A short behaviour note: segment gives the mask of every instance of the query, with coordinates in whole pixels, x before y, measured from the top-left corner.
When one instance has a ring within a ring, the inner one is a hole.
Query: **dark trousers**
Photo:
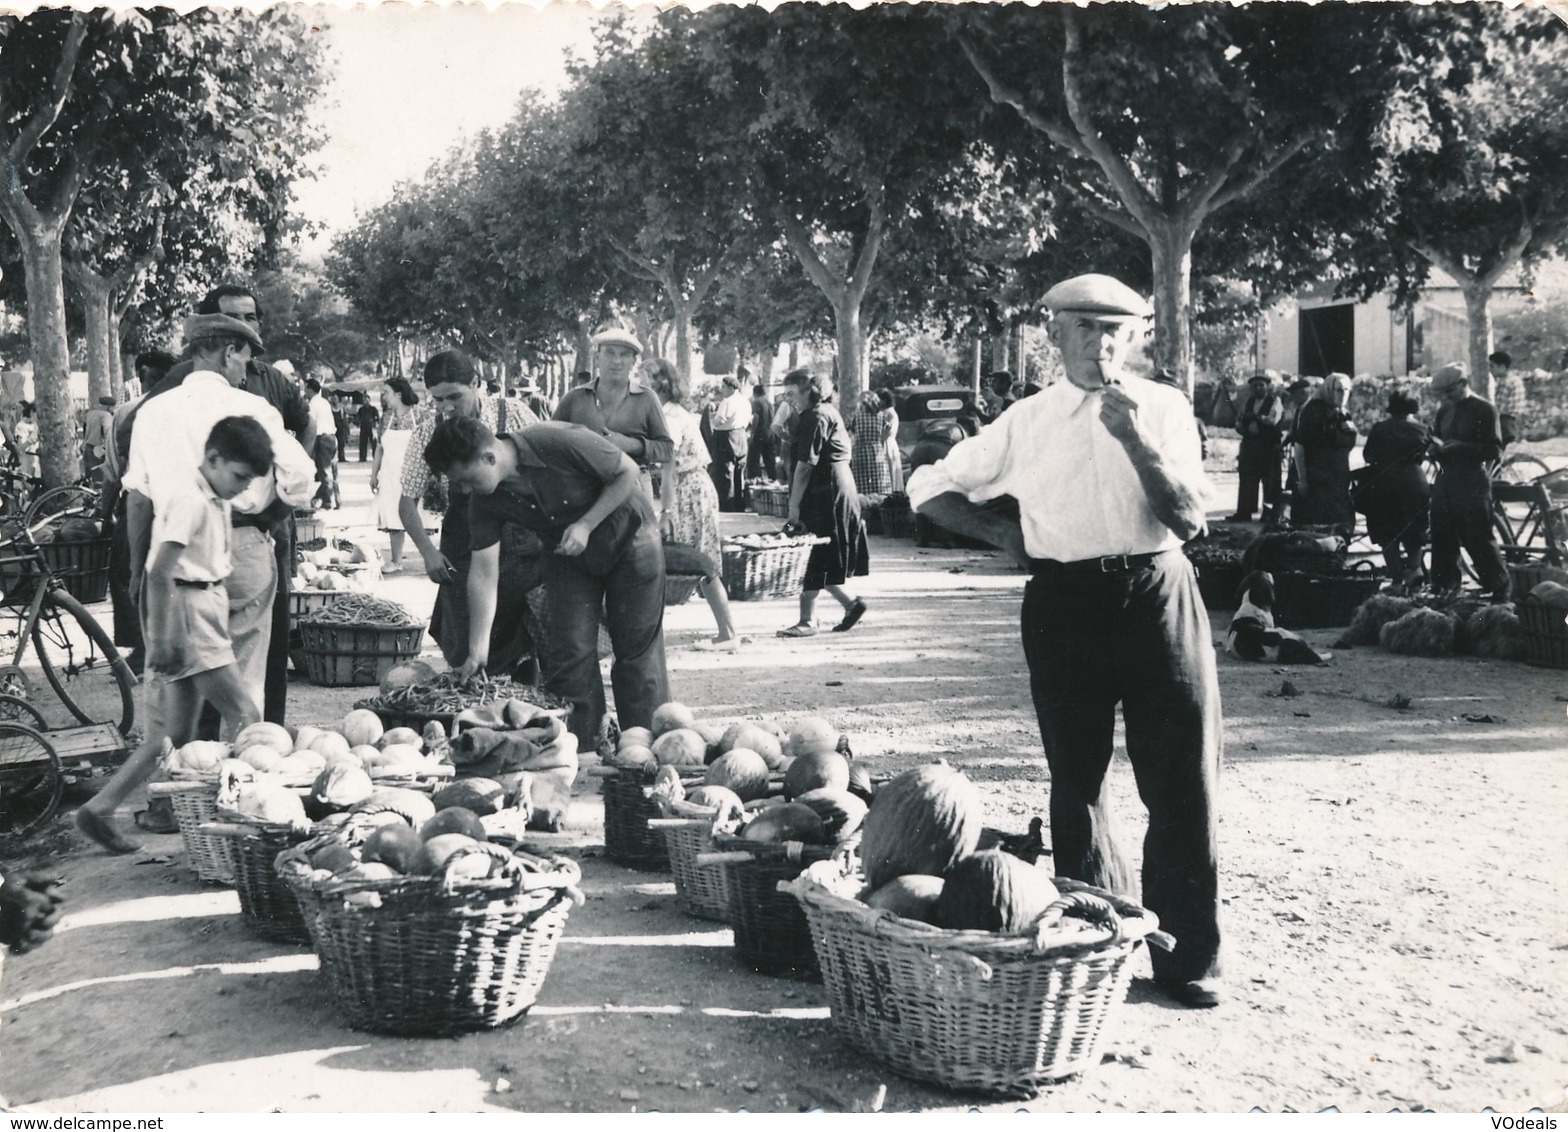
[[[317,470],[316,480],[320,485],[315,497],[316,502],[323,507],[335,507],[339,505],[340,499],[336,465],[338,453],[338,442],[336,436],[320,435],[315,440],[314,458]]]
[[[374,433],[370,427],[360,427],[358,447],[359,451],[358,462],[367,462],[367,455],[375,450]]]
[[[662,629],[665,564],[658,529],[652,525],[639,530],[605,573],[589,572],[580,556],[544,555],[544,575],[550,616],[548,689],[574,704],[569,723],[582,751],[594,750],[607,706],[597,652],[601,612],[613,648],[611,679],[619,727],[650,727],[654,710],[669,699]]]
[[[1220,973],[1220,906],[1218,897],[1215,792],[1221,749],[1221,713],[1209,622],[1191,566],[1179,551],[1172,551],[1144,570],[1121,574],[1073,573],[1041,569],[1026,586],[1021,622],[1032,693],[1051,779],[1050,820],[1055,869],[1060,875],[1088,880],[1093,819],[1113,750],[1116,706],[1121,705],[1128,755],[1149,820],[1143,851],[1142,898],[1176,940],[1174,952],[1151,951],[1155,979],[1180,982]]]
[[[1431,573],[1433,586],[1438,589],[1454,588],[1461,584],[1461,548],[1468,554],[1483,585],[1491,592],[1507,594],[1511,579],[1495,539],[1492,517],[1490,492],[1457,491],[1444,488],[1444,477],[1440,475],[1431,495],[1430,521],[1431,531]]]
[[[765,433],[761,436],[753,436],[749,445],[746,462],[746,475],[748,479],[771,479],[774,471],[774,454],[771,433]]]
[[[1236,514],[1249,519],[1257,508],[1259,491],[1261,486],[1264,507],[1272,511],[1277,509],[1280,499],[1282,450],[1279,445],[1244,437],[1240,445],[1238,466],[1239,478]]]
[[[109,585],[113,617],[113,642],[127,652],[141,653],[144,647],[140,620],[135,599],[130,591],[130,551],[126,526],[126,496],[122,493],[115,505],[110,556]]]

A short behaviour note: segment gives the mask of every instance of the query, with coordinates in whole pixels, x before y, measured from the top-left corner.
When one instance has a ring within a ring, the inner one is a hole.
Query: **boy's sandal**
[[[783,638],[801,638],[815,636],[817,631],[813,626],[804,624],[796,624],[777,631],[776,636]]]

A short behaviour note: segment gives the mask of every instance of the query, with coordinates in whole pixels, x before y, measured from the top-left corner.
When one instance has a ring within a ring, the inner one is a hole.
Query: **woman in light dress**
[[[399,512],[401,492],[401,472],[405,454],[415,426],[415,410],[420,398],[404,377],[392,377],[381,390],[380,434],[377,440],[371,475],[372,505],[372,523],[379,529],[388,533],[390,541],[390,555],[385,567],[387,573],[401,572],[406,534]],[[383,468],[388,470],[389,482],[387,491],[381,490]]]

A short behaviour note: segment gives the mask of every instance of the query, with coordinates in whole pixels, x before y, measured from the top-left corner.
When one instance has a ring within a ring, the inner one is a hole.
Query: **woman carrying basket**
[[[798,416],[791,456],[792,474],[787,533],[809,533],[828,538],[827,542],[813,547],[807,565],[796,623],[778,631],[779,637],[796,638],[816,635],[813,616],[816,600],[824,588],[844,608],[844,616],[832,631],[845,632],[853,628],[868,610],[865,602],[842,589],[848,579],[869,574],[868,548],[856,488],[851,469],[852,438],[833,402],[834,386],[831,378],[797,368],[784,378],[785,394]]]

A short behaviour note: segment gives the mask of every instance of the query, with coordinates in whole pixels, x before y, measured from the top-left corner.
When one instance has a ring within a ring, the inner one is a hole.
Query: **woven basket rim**
[[[875,909],[833,890],[857,882],[858,876],[820,865],[809,866],[794,881],[780,882],[779,889],[793,894],[800,902],[823,911],[839,913],[854,922],[861,933],[895,943],[912,944],[926,949],[960,951],[979,958],[1040,958],[1078,953],[1091,954],[1129,945],[1158,930],[1158,918],[1145,908],[1105,890],[1065,878],[1053,878],[1061,893],[1081,893],[1103,899],[1117,911],[1121,924],[1120,936],[1106,928],[1091,932],[1060,933],[1055,939],[1031,930],[1011,933],[944,929]]]
[[[279,854],[275,865],[278,875],[296,891],[327,900],[363,893],[386,895],[419,894],[448,894],[456,897],[481,896],[492,899],[529,891],[538,892],[552,888],[565,895],[574,895],[581,880],[581,868],[573,859],[561,856],[543,857],[524,856],[551,866],[547,871],[535,872],[519,869],[511,875],[449,882],[438,876],[401,875],[381,880],[338,880],[334,877],[317,882],[311,882],[307,849],[316,841],[330,842],[332,830],[326,836],[318,835]]]
[[[309,625],[316,628],[368,629],[379,631],[407,631],[417,629],[424,630],[428,628],[428,621],[424,620],[408,623],[354,622],[322,621],[301,614],[299,621],[300,626]],[[343,598],[350,595],[346,593],[336,595]]]

